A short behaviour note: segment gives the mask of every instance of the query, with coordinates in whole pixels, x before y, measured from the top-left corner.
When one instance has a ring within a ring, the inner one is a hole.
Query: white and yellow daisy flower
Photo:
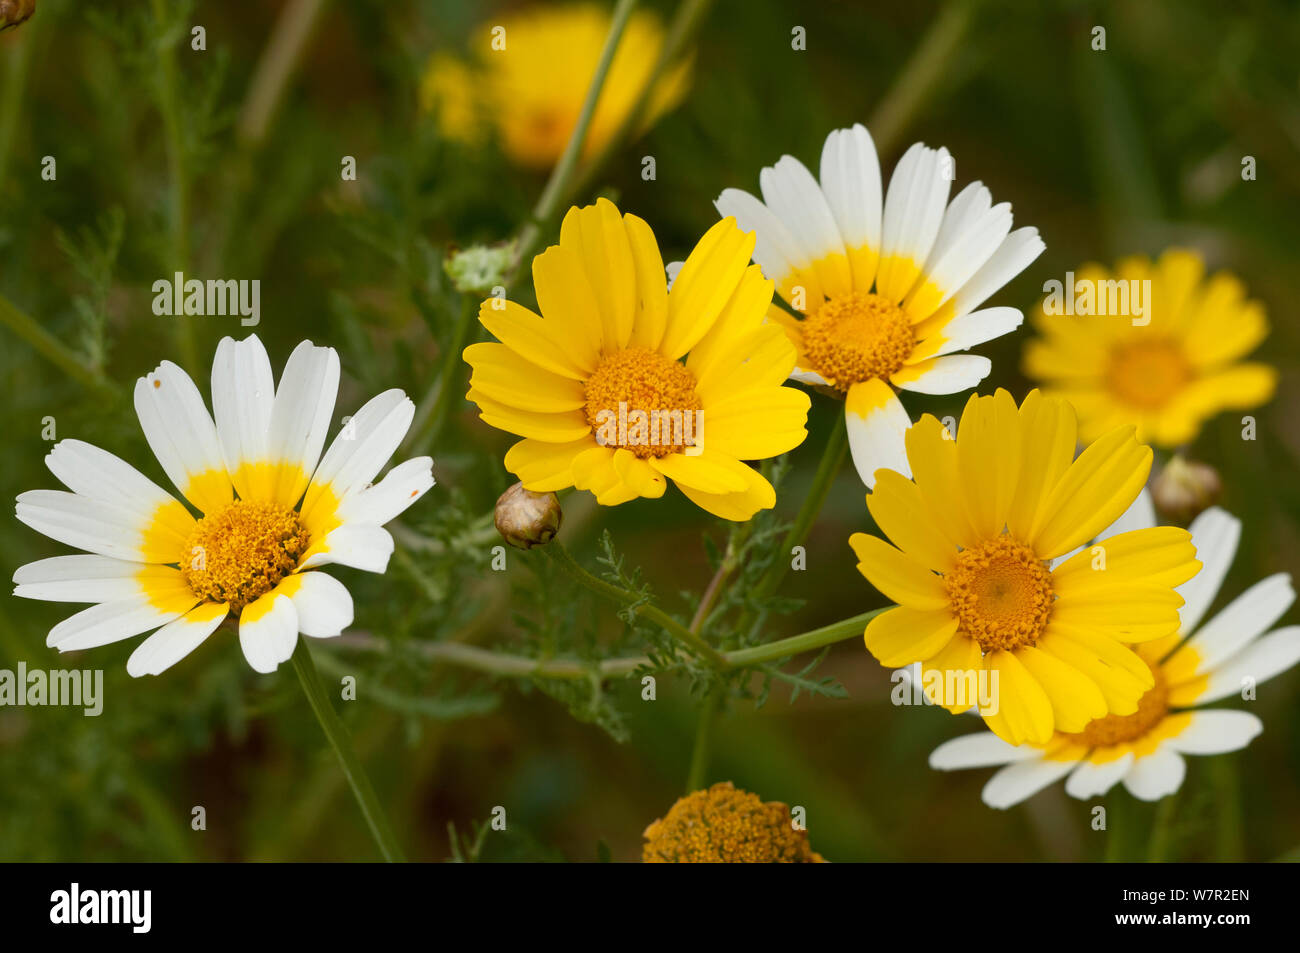
[[[225,337],[217,348],[212,374],[213,421],[195,384],[179,366],[166,361],[136,383],[134,403],[145,437],[167,476],[200,516],[119,457],[80,440],[62,440],[45,458],[49,469],[69,490],[33,490],[17,497],[17,519],[52,539],[84,551],[25,564],[15,572],[16,596],[50,601],[94,604],[54,626],[46,643],[62,652],[101,646],[157,629],[131,655],[126,666],[130,675],[159,674],[193,651],[227,618],[237,619],[242,652],[256,672],[272,672],[292,655],[299,633],[318,638],[336,636],[353,621],[353,602],[344,585],[316,568],[330,563],[383,573],[395,544],[384,526],[433,486],[430,458],[408,459],[371,485],[412,423],[413,405],[400,389],[387,390],[367,403],[351,418],[321,457],[336,399],[341,365],[336,351],[304,341],[292,352],[277,388],[263,343],[254,335],[240,342]]]
[[[882,466],[909,475],[903,435],[911,423],[895,389],[927,394],[953,394],[975,387],[991,370],[988,358],[959,353],[1016,329],[1024,319],[1018,308],[1002,307],[974,310],[1026,267],[1045,249],[1034,227],[1013,230],[1010,204],[993,204],[988,188],[975,181],[949,201],[953,164],[948,151],[915,144],[902,156],[884,192],[875,145],[861,124],[830,133],[822,150],[819,182],[798,159],[787,155],[760,173],[762,200],[740,189],[725,189],[714,203],[720,213],[757,234],[754,258],[794,313],[774,305],[768,316],[784,328],[799,353],[794,379],[831,388],[845,397],[849,442],[855,466],[869,489]]]
[[[1197,628],[1218,592],[1234,556],[1240,533],[1240,522],[1218,507],[1202,512],[1191,525],[1192,539],[1205,568],[1177,590],[1186,602],[1180,610],[1180,631],[1133,648],[1154,681],[1130,715],[1109,715],[1089,722],[1080,732],[1055,734],[1047,744],[1013,746],[985,730],[948,741],[931,753],[930,764],[939,770],[1001,766],[983,790],[982,799],[993,808],[1008,808],[1065,776],[1067,792],[1080,800],[1102,795],[1120,781],[1137,798],[1153,802],[1178,790],[1186,773],[1183,755],[1211,755],[1242,749],[1263,730],[1259,717],[1245,711],[1201,706],[1233,696],[1294,666],[1300,659],[1300,625],[1265,633],[1293,603],[1295,596],[1288,573],[1272,575],[1248,589],[1208,622]],[[1154,527],[1155,513],[1146,493],[1124,518],[1124,529]]]

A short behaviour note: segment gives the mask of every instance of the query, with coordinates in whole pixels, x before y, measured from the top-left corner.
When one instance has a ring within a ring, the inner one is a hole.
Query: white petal
[[[105,503],[137,515],[145,520],[151,520],[158,508],[174,501],[172,496],[133,467],[113,454],[80,440],[67,439],[55,444],[45,459],[48,468],[68,488],[83,497]]]
[[[91,606],[58,623],[47,635],[47,646],[58,648],[60,652],[93,648],[119,641],[159,627],[181,616],[200,601],[196,595],[190,604],[174,611],[162,610],[153,605],[146,596],[142,595],[122,600]]]
[[[964,354],[949,354],[906,367],[893,375],[891,381],[902,389],[921,394],[942,395],[958,393],[977,386],[991,372],[991,361],[985,356]]]
[[[778,217],[756,197],[740,189],[729,188],[724,190],[714,202],[716,208],[723,217],[734,217],[740,230],[756,232],[756,240],[753,261],[759,264],[765,277],[773,281],[779,291],[797,267],[804,267],[809,263],[802,259],[798,243]]]
[[[1124,785],[1135,797],[1147,801],[1155,801],[1178,790],[1185,775],[1186,767],[1184,759],[1174,750],[1162,745],[1153,753],[1136,759],[1133,765],[1124,778]]]
[[[1274,631],[1255,640],[1244,649],[1228,659],[1209,675],[1205,689],[1196,699],[1197,704],[1203,704],[1241,693],[1246,679],[1253,685],[1257,685],[1289,669],[1300,661],[1300,626],[1291,626]]]
[[[1232,710],[1205,710],[1192,712],[1188,724],[1181,733],[1163,742],[1172,749],[1186,754],[1209,755],[1225,753],[1242,749],[1263,731],[1263,725],[1259,718],[1247,712]]]
[[[924,285],[919,285],[908,298],[909,304],[921,294],[925,295],[925,305],[914,312],[916,317],[928,316],[953,297],[995,253],[1010,232],[1012,224],[1011,207],[1007,202],[979,210],[988,191],[979,185],[979,191],[973,193],[974,197],[959,205],[959,201],[971,191],[970,186],[950,205],[938,238],[923,271],[926,281],[944,292],[937,300]]]
[[[1219,507],[1212,507],[1199,514],[1188,527],[1202,567],[1194,577],[1176,589],[1186,602],[1179,610],[1181,631],[1186,634],[1194,631],[1217,595],[1232,563],[1240,539],[1241,521]]]
[[[197,387],[186,372],[172,362],[163,361],[154,371],[137,381],[134,393],[134,404],[142,429],[151,449],[169,478],[181,493],[203,512],[211,512],[232,499],[232,489],[214,424]]]
[[[789,376],[790,380],[811,385],[830,386],[828,382],[821,375],[815,371],[807,370],[802,370],[796,367]]]
[[[289,505],[297,503],[318,463],[335,405],[340,373],[339,357],[333,348],[313,346],[310,341],[303,341],[293,351],[287,363],[274,399],[269,426],[269,451],[271,459],[296,466],[299,472],[292,485],[278,487],[277,498]]]
[[[952,739],[935,748],[929,758],[930,767],[940,770],[949,770],[995,766],[1041,757],[1041,749],[1026,745],[1012,746],[990,731],[980,731]]]
[[[301,572],[284,581],[295,580],[285,588],[296,609],[298,630],[304,635],[317,638],[325,638],[337,636],[353,622],[354,614],[353,600],[345,586],[333,577],[321,572]]]
[[[240,495],[251,498],[246,478],[240,473],[241,464],[268,462],[268,434],[274,397],[274,385],[270,361],[262,344],[255,334],[241,341],[223,337],[217,348],[212,371],[212,394],[216,429],[227,469]]]
[[[764,202],[783,223],[795,240],[802,260],[812,262],[830,255],[845,255],[846,251],[835,220],[822,189],[805,165],[793,156],[785,155],[772,167],[764,168],[760,174],[760,187]]]
[[[1213,670],[1271,627],[1294,602],[1296,596],[1288,573],[1278,573],[1259,582],[1244,592],[1197,631],[1186,644],[1200,655],[1197,672],[1203,674]]]
[[[184,616],[165,625],[139,645],[127,661],[127,671],[133,678],[145,675],[158,675],[187,656],[195,649],[218,627],[228,614],[227,604],[204,603],[197,606]]]
[[[139,578],[142,567],[140,563],[94,555],[78,554],[48,558],[21,566],[14,573],[15,596],[56,602],[89,603],[112,602],[141,594],[142,588]]]
[[[304,569],[330,564],[337,564],[375,573],[384,573],[394,548],[394,541],[388,531],[379,526],[348,523],[330,532],[321,545],[322,549],[307,556],[302,565]]]
[[[292,655],[298,639],[298,623],[296,607],[290,598],[273,591],[262,596],[242,610],[239,625],[239,635],[241,647],[248,662],[255,671],[263,674],[272,672]]]
[[[845,404],[845,420],[852,459],[861,479],[869,489],[874,488],[876,470],[883,468],[895,470],[906,476],[911,476],[905,445],[905,434],[911,425],[910,418],[890,386],[876,378],[853,385],[848,392]]]
[[[1066,792],[1075,798],[1082,799],[1103,795],[1122,779],[1134,761],[1133,752],[1127,752],[1119,758],[1100,765],[1084,759],[1066,781],[1065,788]]]
[[[881,262],[877,277],[877,292],[892,302],[900,302],[915,282],[933,246],[941,226],[952,182],[945,172],[951,158],[946,149],[930,149],[916,142],[901,158],[892,175],[886,195],[883,212]]]
[[[1022,271],[1041,254],[1045,247],[1035,227],[1027,227],[1013,230],[1002,242],[994,254],[953,296],[949,306],[958,315],[974,310],[989,297]]]
[[[862,124],[856,124],[851,128],[832,131],[825,140],[820,163],[821,187],[827,199],[844,243],[850,249],[865,247],[878,254],[881,246],[883,189],[878,155],[869,132]],[[855,285],[861,280],[860,290],[869,290],[874,275],[854,275]]]
[[[987,805],[998,809],[1006,809],[1025,800],[1062,777],[1072,769],[1077,761],[1035,759],[1012,764],[998,771],[983,788],[982,798]]]
[[[316,507],[323,498],[330,496],[341,502],[352,492],[362,489],[371,482],[395,451],[409,428],[414,414],[414,405],[400,389],[391,389],[371,399],[347,423],[326,452],[309,485],[301,510],[304,519],[310,520]]]
[[[346,522],[355,522],[382,525],[393,519],[418,500],[435,483],[431,469],[433,460],[429,457],[419,457],[408,460],[391,469],[380,482],[350,496],[339,508],[339,517]]]
[[[134,511],[69,492],[53,490],[32,490],[17,496],[16,515],[21,522],[50,538],[78,549],[108,557],[139,562],[146,562],[143,533],[149,524]]]
[[[1024,315],[1019,309],[1004,306],[980,310],[955,317],[936,333],[943,338],[942,343],[928,358],[964,351],[1013,331],[1023,323]]]

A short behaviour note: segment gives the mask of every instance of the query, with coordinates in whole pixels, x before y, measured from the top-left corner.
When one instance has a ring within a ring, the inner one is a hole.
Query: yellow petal
[[[865,646],[884,667],[895,668],[932,658],[944,648],[956,633],[957,621],[948,610],[918,610],[904,606],[898,606],[884,612],[870,620],[864,634]]]
[[[958,427],[957,440],[957,462],[967,509],[973,526],[982,538],[992,538],[1003,531],[1015,492],[1020,469],[1021,425],[1015,403],[1009,392],[1000,389],[991,397],[972,396],[967,404]]]
[[[929,570],[906,554],[877,537],[855,532],[848,541],[859,559],[858,568],[871,584],[891,601],[918,609],[939,609],[949,606],[949,598],[941,577]]]
[[[1022,427],[1022,439],[1019,476],[1015,495],[1008,514],[1008,525],[1012,534],[1022,540],[1033,539],[1039,516],[1049,492],[1069,467],[1074,457],[1077,435],[1077,422],[1073,408],[1063,400],[1043,397],[1036,389],[1026,397],[1019,410]]]
[[[1053,709],[1046,693],[1036,678],[1012,652],[1001,650],[990,653],[984,660],[991,680],[996,676],[996,682],[991,682],[991,693],[996,700],[995,705],[996,711],[980,711],[988,727],[1004,740],[1013,745],[1028,743],[1044,745],[1052,738],[1054,724]]]
[[[877,483],[874,491],[867,496],[867,506],[877,525],[895,545],[929,569],[941,572],[951,571],[957,555],[957,543],[934,520],[915,484],[893,470],[879,470],[877,474]]]

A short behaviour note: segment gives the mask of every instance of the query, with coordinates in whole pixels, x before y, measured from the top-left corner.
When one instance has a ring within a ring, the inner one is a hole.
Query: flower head
[[[0,31],[17,26],[31,17],[35,13],[36,0],[0,0]]]
[[[980,383],[992,366],[986,357],[958,353],[1016,329],[1024,318],[1016,308],[974,309],[1031,263],[1045,248],[1034,227],[1013,230],[1010,204],[993,205],[989,189],[975,181],[949,201],[954,162],[946,150],[914,144],[899,161],[885,193],[874,143],[863,125],[831,132],[821,154],[820,183],[798,159],[787,155],[760,173],[762,200],[739,189],[725,189],[715,202],[718,211],[758,234],[753,256],[791,310],[773,306],[768,317],[784,328],[799,352],[794,379],[835,390],[846,398],[845,414],[853,460],[867,487],[874,486],[876,469],[885,467],[907,472],[903,436],[911,421],[895,389],[928,394],[956,394]]]
[[[557,496],[553,493],[535,493],[524,488],[521,483],[516,483],[503,493],[498,500],[494,512],[495,527],[506,541],[517,548],[528,549],[549,543],[557,534],[562,522],[563,513]]]
[[[941,770],[998,765],[1003,766],[984,787],[983,798],[992,807],[1008,808],[1067,775],[1066,792],[1081,799],[1102,795],[1120,780],[1135,797],[1154,801],[1178,790],[1185,774],[1184,754],[1209,755],[1242,749],[1263,730],[1259,717],[1243,711],[1201,707],[1240,693],[1294,666],[1300,659],[1300,625],[1265,633],[1293,603],[1295,596],[1288,574],[1271,575],[1244,592],[1207,623],[1199,625],[1230,567],[1240,534],[1240,522],[1218,507],[1204,511],[1191,525],[1193,541],[1206,567],[1177,591],[1185,598],[1179,631],[1133,647],[1152,684],[1129,715],[1110,714],[1090,721],[1079,731],[1055,733],[1045,744],[1013,746],[985,731],[946,741],[931,754],[930,765]],[[1146,493],[1124,519],[1128,527],[1154,527],[1155,515]]]
[[[560,158],[575,127],[612,23],[608,11],[592,3],[519,11],[474,31],[480,42],[472,65],[440,53],[431,59],[422,87],[423,106],[435,113],[443,135],[471,143],[481,139],[485,126],[494,126],[508,156],[519,165],[546,167]],[[655,14],[638,10],[629,19],[602,88],[583,147],[590,154],[608,142],[634,106],[659,57],[665,36]],[[689,82],[689,65],[679,65],[659,80],[646,107],[645,123],[649,125],[683,99]]]
[[[643,861],[649,863],[817,863],[825,860],[809,847],[807,830],[795,829],[788,806],[779,802],[762,802],[756,795],[735,788],[731,782],[722,782],[679,799],[664,818],[653,822],[644,833]]]
[[[1077,732],[1104,715],[1132,715],[1156,682],[1145,664],[1126,644],[1159,640],[1177,630],[1182,599],[1174,589],[1200,568],[1188,532],[1174,527],[1146,528],[1115,535],[1093,549],[1080,549],[1131,507],[1149,473],[1153,452],[1135,441],[1131,427],[1116,429],[1074,457],[1077,421],[1068,403],[1032,392],[1018,409],[1007,391],[969,398],[954,440],[939,421],[927,414],[907,433],[907,453],[913,478],[881,470],[866,506],[891,543],[859,532],[850,539],[864,577],[897,605],[871,620],[865,632],[866,646],[884,666],[897,667],[920,662],[926,695],[956,713],[977,706],[989,727],[1009,743],[1046,742],[1054,731]]]
[[[1042,382],[1045,392],[1070,399],[1079,412],[1081,437],[1091,440],[1120,423],[1136,423],[1140,441],[1171,448],[1192,441],[1206,421],[1225,409],[1249,409],[1272,399],[1278,372],[1267,364],[1241,361],[1268,335],[1268,324],[1261,304],[1246,299],[1244,286],[1235,276],[1222,271],[1206,279],[1204,262],[1196,252],[1170,248],[1154,263],[1143,257],[1124,259],[1113,273],[1097,265],[1086,266],[1074,277],[1075,300],[1062,300],[1061,308],[1040,306],[1033,321],[1043,336],[1028,343],[1024,355],[1024,372]]]
[[[749,261],[754,239],[726,219],[705,233],[669,290],[657,242],[647,223],[601,199],[595,206],[571,209],[564,219],[559,243],[533,259],[533,278],[541,316],[513,302],[491,297],[482,303],[478,318],[499,341],[470,345],[463,354],[473,369],[468,396],[487,423],[522,437],[505,456],[505,465],[529,491],[546,492],[572,486],[592,492],[603,506],[662,496],[670,477],[695,504],[724,519],[745,520],[776,502],[773,488],[757,471],[741,462],[777,456],[800,444],[806,435],[807,394],[782,385],[795,361],[794,349],[779,328],[763,322],[773,287]]]
[[[241,342],[225,337],[217,348],[212,374],[213,420],[190,376],[167,360],[135,384],[135,406],[145,437],[167,476],[199,515],[117,456],[76,439],[56,443],[45,463],[68,490],[33,490],[17,496],[17,518],[33,529],[85,553],[53,557],[22,566],[14,573],[15,596],[52,601],[94,603],[54,626],[46,643],[63,651],[97,647],[157,629],[132,653],[126,666],[130,675],[158,674],[189,654],[228,618],[237,620],[241,647],[252,668],[269,673],[293,653],[299,634],[322,638],[339,635],[353,619],[353,599],[341,583],[316,568],[332,563],[382,573],[393,550],[393,539],[383,527],[433,486],[430,458],[414,458],[394,467],[379,483],[371,483],[402,440],[413,418],[413,403],[399,390],[388,390],[361,407],[321,456],[335,403],[340,370],[336,351],[304,341],[292,352],[277,388],[264,346],[254,334]]]

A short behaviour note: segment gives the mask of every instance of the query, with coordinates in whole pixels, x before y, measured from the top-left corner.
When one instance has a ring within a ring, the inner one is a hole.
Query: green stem
[[[873,610],[832,624],[781,640],[744,649],[727,652],[724,657],[728,668],[733,668],[775,661],[820,648],[853,637],[862,635],[868,622],[881,613],[895,606],[891,605]]]
[[[568,194],[591,120],[615,53],[637,0],[620,0],[615,8],[603,49],[577,121],[561,157],[553,169],[529,221],[520,233],[517,245],[517,257],[512,279],[523,271],[522,264],[527,261],[531,250],[539,238],[542,227],[552,219],[564,198]]]
[[[644,601],[641,596],[602,580],[593,575],[576,562],[564,546],[557,540],[543,547],[543,551],[561,568],[582,585],[597,594],[612,601],[626,605],[637,615],[654,622],[716,668],[727,667],[724,656],[689,629],[655,606]]]
[[[1222,755],[1210,760],[1209,768],[1217,804],[1216,847],[1216,860],[1223,862],[1241,861],[1243,854],[1243,831],[1241,797],[1236,763],[1230,755]]]
[[[326,0],[291,0],[282,9],[269,41],[258,61],[241,109],[236,128],[237,138],[243,147],[255,147],[261,144],[283,100],[285,91],[326,4]]]
[[[774,593],[789,570],[791,550],[805,541],[843,464],[848,449],[846,425],[843,412],[836,417],[811,485],[791,527],[774,557],[774,561],[754,588],[753,596],[757,601],[766,598]],[[738,624],[738,631],[752,631],[762,624],[765,614],[761,612],[752,629],[749,624],[753,614],[746,612]]]
[[[111,398],[116,397],[116,391],[110,383],[87,366],[73,351],[43,328],[37,321],[19,309],[4,296],[0,296],[0,323],[6,326],[69,376],[100,397]]]
[[[622,119],[619,126],[594,157],[585,164],[570,193],[576,196],[585,193],[590,187],[596,176],[616,151],[633,135],[650,100],[663,77],[679,60],[686,45],[698,29],[712,0],[684,0],[670,25],[658,59],[651,73],[639,92],[633,106]]]
[[[291,659],[310,706],[338,759],[381,855],[387,862],[400,862],[405,859],[371,783],[357,757],[346,729],[333,707],[311,657],[305,638],[300,638]]]
[[[713,723],[718,710],[722,691],[721,687],[715,686],[705,697],[699,715],[686,784],[685,794],[689,794],[703,787],[708,771]]]

